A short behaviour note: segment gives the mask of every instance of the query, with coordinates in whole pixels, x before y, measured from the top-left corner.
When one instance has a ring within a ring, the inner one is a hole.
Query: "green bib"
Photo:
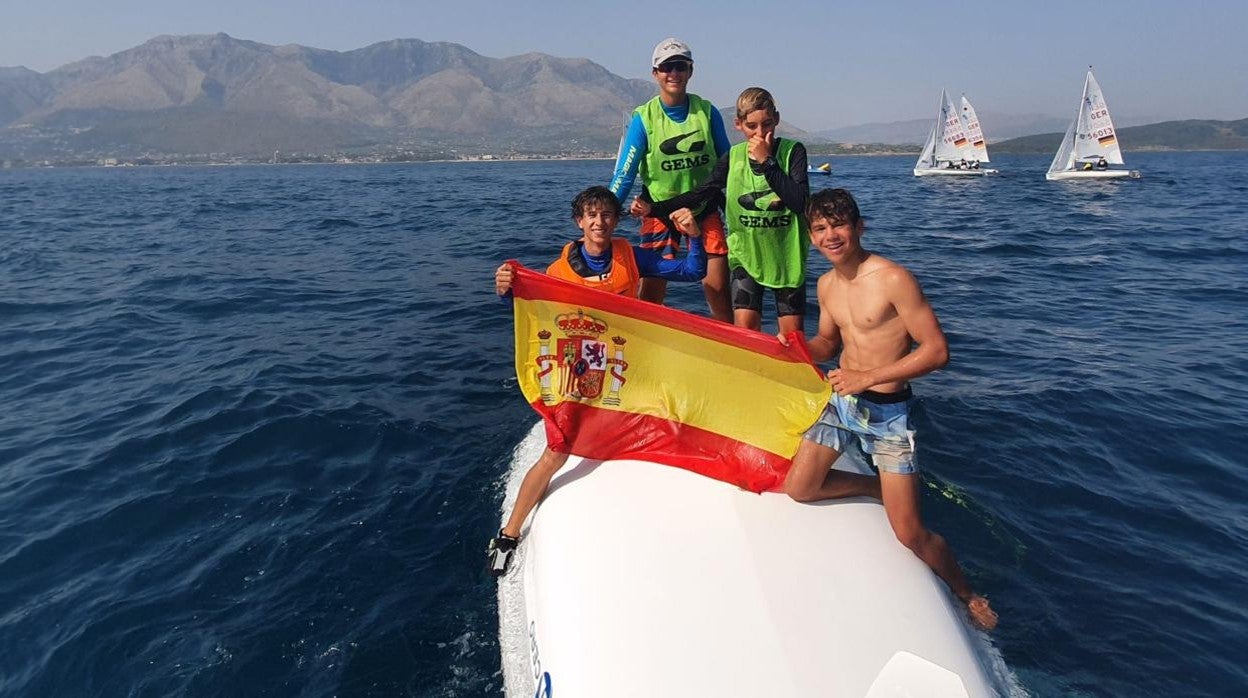
[[[716,160],[711,128],[711,111],[713,107],[709,102],[693,94],[688,94],[688,115],[684,123],[676,123],[665,114],[659,96],[635,109],[645,128],[648,143],[647,152],[639,164],[639,173],[653,200],[662,201],[691,190],[710,176]]]
[[[762,286],[772,288],[796,288],[804,284],[806,259],[810,243],[801,212],[790,211],[768,184],[764,176],[756,174],[751,169],[748,154],[748,141],[734,145],[729,152],[729,169],[726,187],[726,214],[728,261],[730,268],[742,267]],[[775,157],[780,168],[788,173],[791,153],[796,141],[780,138]]]

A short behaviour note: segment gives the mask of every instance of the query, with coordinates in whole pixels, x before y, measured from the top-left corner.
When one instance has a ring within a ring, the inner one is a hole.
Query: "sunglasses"
[[[690,72],[692,65],[689,61],[677,61],[670,61],[660,64],[656,69],[659,73],[682,72]]]

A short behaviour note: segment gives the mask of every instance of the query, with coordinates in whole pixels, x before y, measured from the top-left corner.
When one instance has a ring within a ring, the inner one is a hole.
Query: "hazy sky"
[[[3,0],[0,4],[0,66],[22,65],[41,72],[93,55],[107,55],[138,45],[157,35],[227,33],[234,37],[276,45],[292,43],[345,51],[398,37],[459,43],[485,56],[503,57],[536,51],[562,57],[586,57],[623,76],[649,79],[649,56],[658,40],[673,34],[692,45],[696,66],[690,89],[725,107],[743,88],[757,84],[772,90],[786,121],[813,130],[872,122],[932,117],[942,88],[969,96],[981,113],[1074,115],[1087,65],[1092,64],[1117,121],[1187,118],[1238,119],[1248,117],[1248,4],[1245,0],[981,2],[844,2],[837,0],[791,0],[775,3],[697,0],[617,2],[603,5],[583,0],[514,2],[471,0],[216,0],[185,3],[174,0]]]

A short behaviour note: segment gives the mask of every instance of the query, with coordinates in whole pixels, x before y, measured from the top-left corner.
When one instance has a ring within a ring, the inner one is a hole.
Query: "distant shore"
[[[444,158],[414,159],[410,160],[357,158],[335,158],[276,161],[251,160],[242,158],[221,160],[202,160],[171,158],[167,160],[109,158],[97,159],[93,161],[84,159],[42,159],[38,161],[0,161],[0,169],[98,168],[236,166],[332,165],[383,165],[436,163],[440,164],[457,163],[461,164],[557,161],[615,161],[614,155],[596,154],[583,156],[565,155],[518,155],[494,157]],[[812,154],[811,157],[820,159],[854,157],[905,156],[917,154],[917,148],[914,153],[895,152],[835,154]]]
[[[331,158],[272,162],[242,159],[216,160],[197,160],[171,159],[167,161],[156,161],[146,158],[137,158],[133,161],[120,158],[110,158],[93,160],[77,159],[26,161],[0,160],[0,170],[86,168],[120,169],[139,167],[189,167],[359,165],[459,164],[560,161],[614,161],[616,157],[603,154],[581,156],[569,155],[514,155],[493,157],[439,158],[405,160],[358,158]],[[828,154],[810,153],[811,161],[850,158],[911,157],[917,155],[919,151],[917,147],[912,151],[861,152]],[[1219,152],[1248,152],[1248,149],[1189,148],[1185,149],[1146,146],[1132,149],[1125,152],[1148,153]],[[1047,151],[996,150],[994,155],[1048,155]]]

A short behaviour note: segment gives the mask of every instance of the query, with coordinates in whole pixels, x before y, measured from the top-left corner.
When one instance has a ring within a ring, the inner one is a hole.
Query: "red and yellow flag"
[[[583,287],[529,270],[514,262],[515,366],[524,396],[544,420],[549,448],[592,459],[639,459],[680,467],[757,492],[780,489],[803,432],[815,422],[830,396],[830,387],[811,360],[804,343],[795,339],[788,348],[773,337],[662,306]]]

